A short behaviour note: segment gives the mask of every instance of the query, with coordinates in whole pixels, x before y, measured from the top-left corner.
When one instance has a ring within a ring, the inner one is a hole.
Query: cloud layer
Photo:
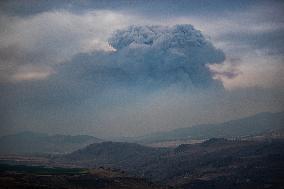
[[[27,77],[35,79],[39,77],[29,77],[29,75],[49,75],[54,72],[50,71],[55,64],[64,63],[69,61],[76,55],[80,53],[87,53],[97,51],[108,51],[112,50],[107,43],[107,38],[113,30],[122,27],[126,24],[127,20],[123,15],[104,10],[89,12],[81,14],[76,14],[63,10],[57,11],[46,12],[22,18],[17,16],[0,15],[0,23],[1,27],[0,32],[1,41],[0,46],[0,56],[1,66],[0,71],[1,75],[0,82],[15,79],[19,80],[27,78],[23,75],[27,74]],[[27,71],[31,67],[31,74]],[[19,74],[24,77],[18,77]],[[51,67],[48,69],[45,67]],[[23,72],[20,70],[26,70]]]

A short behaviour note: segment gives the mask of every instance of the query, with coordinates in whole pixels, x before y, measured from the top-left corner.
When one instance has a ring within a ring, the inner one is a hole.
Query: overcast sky
[[[78,1],[60,1],[13,0],[0,2],[0,125],[1,135],[29,130],[54,134],[88,134],[103,138],[127,136],[135,136],[205,123],[216,123],[252,115],[261,112],[276,112],[284,110],[284,17],[283,13],[284,5],[282,1],[259,1],[241,0],[237,1],[219,0],[186,0],[175,1],[165,0],[123,1],[115,0],[93,1],[86,0]]]

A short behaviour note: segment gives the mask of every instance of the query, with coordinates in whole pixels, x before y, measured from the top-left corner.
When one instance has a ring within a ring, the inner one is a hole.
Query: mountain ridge
[[[93,143],[103,142],[103,140],[92,136],[86,135],[63,135],[61,134],[51,135],[44,133],[40,133],[28,131],[24,131],[16,134],[7,135],[0,138],[0,154],[21,154],[44,153],[48,154],[65,153],[71,152]]]
[[[165,132],[160,132],[142,136],[138,137],[134,137],[128,140],[131,142],[137,142],[143,144],[154,142],[166,141],[173,140],[190,139],[195,140],[203,140],[211,138],[235,138],[266,133],[267,132],[276,131],[284,128],[284,111],[275,113],[267,112],[263,112],[250,116],[242,118],[214,124],[207,124],[195,125],[191,127],[180,128]]]

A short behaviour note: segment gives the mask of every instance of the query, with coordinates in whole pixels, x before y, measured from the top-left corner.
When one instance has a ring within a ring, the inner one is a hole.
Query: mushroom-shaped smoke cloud
[[[215,86],[220,86],[216,81],[212,79],[212,74],[208,69],[207,64],[214,64],[223,62],[225,57],[223,52],[220,50],[215,48],[212,43],[203,36],[201,32],[197,30],[191,25],[176,25],[172,27],[160,26],[131,26],[125,29],[116,31],[109,40],[109,44],[117,50],[111,54],[116,65],[133,80],[141,84],[150,84],[169,85],[178,83],[188,86],[202,87]]]

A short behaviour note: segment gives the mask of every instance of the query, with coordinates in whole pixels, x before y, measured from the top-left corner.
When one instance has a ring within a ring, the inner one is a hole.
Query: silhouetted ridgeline
[[[149,179],[184,188],[262,188],[265,186],[270,186],[274,188],[279,188],[282,186],[284,177],[284,140],[258,141],[234,141],[214,138],[199,144],[192,144],[182,145],[176,148],[152,148],[130,143],[119,143],[109,142],[91,145],[83,149],[74,152],[61,158],[60,160],[84,167],[95,167],[102,166],[118,168],[126,171],[133,175],[138,176],[145,177]]]

